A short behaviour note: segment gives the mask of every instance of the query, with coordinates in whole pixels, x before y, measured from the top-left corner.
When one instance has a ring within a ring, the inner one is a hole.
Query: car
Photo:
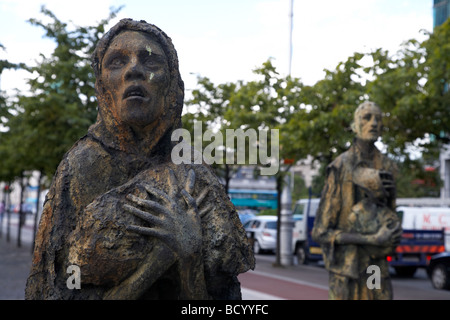
[[[427,267],[427,273],[431,281],[434,288],[439,289],[445,289],[450,290],[450,252],[442,252],[444,253],[437,254],[432,256]]]
[[[243,209],[245,210],[239,210],[238,213],[240,219],[242,224],[245,224],[245,222],[256,215],[257,211],[255,210]]]
[[[254,216],[245,222],[244,226],[247,236],[252,244],[255,254],[259,254],[265,252],[272,252],[276,250],[277,232],[277,216]]]

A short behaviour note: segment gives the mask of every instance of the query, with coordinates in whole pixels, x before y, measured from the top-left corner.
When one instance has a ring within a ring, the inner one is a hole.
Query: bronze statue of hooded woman
[[[172,132],[180,127],[184,95],[184,86],[179,71],[177,55],[170,38],[157,27],[142,21],[123,19],[106,33],[99,42],[93,55],[93,66],[96,77],[96,88],[99,107],[97,122],[89,128],[87,135],[82,138],[66,153],[57,170],[45,202],[37,236],[31,272],[27,282],[26,299],[241,299],[241,293],[237,275],[254,267],[254,257],[235,209],[221,184],[210,167],[206,165],[184,164],[175,165],[171,160],[171,151],[174,145],[171,139]],[[68,267],[75,265],[80,271],[81,289],[68,287]]]

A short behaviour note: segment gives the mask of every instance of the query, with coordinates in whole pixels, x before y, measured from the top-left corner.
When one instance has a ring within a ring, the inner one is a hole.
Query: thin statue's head
[[[184,96],[184,86],[179,71],[177,53],[169,37],[157,27],[144,21],[136,21],[129,19],[123,19],[104,35],[98,44],[93,54],[92,64],[96,77],[96,90],[99,103],[99,117],[105,120],[112,117],[116,124],[125,125],[137,130],[145,130],[149,127],[160,126],[163,121],[172,123],[177,129],[181,124],[181,114]]]
[[[371,142],[375,142],[381,134],[383,128],[382,119],[382,113],[380,107],[376,104],[370,101],[366,101],[359,105],[355,111],[354,116],[354,121],[352,124],[352,129],[356,134],[357,138],[362,140]]]

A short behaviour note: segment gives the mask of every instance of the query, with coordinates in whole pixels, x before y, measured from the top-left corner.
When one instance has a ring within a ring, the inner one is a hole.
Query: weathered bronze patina
[[[171,41],[162,30],[146,22],[123,19],[102,37],[93,55],[93,65],[96,75],[96,86],[99,109],[97,122],[89,128],[87,135],[79,140],[64,157],[58,168],[46,200],[37,236],[32,268],[26,287],[26,299],[240,299],[241,293],[237,275],[254,267],[254,257],[235,209],[214,173],[207,165],[173,164],[170,157],[172,148],[171,133],[180,126],[184,95],[184,87],[179,72],[177,55]],[[81,289],[69,288],[67,268],[72,265],[80,267]]]
[[[397,171],[394,163],[380,153],[374,144],[381,133],[382,127],[382,114],[380,108],[372,102],[365,102],[359,106],[355,112],[353,127],[356,137],[352,146],[344,153],[338,156],[327,168],[327,175],[313,231],[313,239],[321,244],[325,265],[329,272],[329,299],[392,299],[392,287],[390,281],[386,256],[394,251],[401,235],[401,226],[395,210],[395,188],[394,177]],[[368,266],[380,267],[380,288],[369,287],[367,280],[372,274]]]

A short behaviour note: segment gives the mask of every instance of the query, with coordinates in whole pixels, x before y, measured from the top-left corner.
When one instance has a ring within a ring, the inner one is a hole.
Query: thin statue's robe
[[[330,272],[330,299],[373,299],[375,294],[377,299],[389,299],[392,294],[389,278],[389,271],[386,256],[394,251],[394,247],[383,248],[373,246],[349,245],[351,244],[342,245],[336,244],[335,240],[338,234],[344,232],[354,232],[353,228],[352,209],[357,202],[362,200],[361,195],[364,191],[354,183],[353,172],[357,164],[367,160],[363,158],[361,151],[353,144],[349,150],[338,156],[327,168],[327,175],[313,230],[313,239],[321,244],[325,266]],[[375,147],[369,168],[396,173],[395,163],[384,157]],[[382,290],[370,290],[367,286],[367,269],[371,264],[380,267],[382,284]],[[388,208],[395,211],[395,198],[388,203]]]

